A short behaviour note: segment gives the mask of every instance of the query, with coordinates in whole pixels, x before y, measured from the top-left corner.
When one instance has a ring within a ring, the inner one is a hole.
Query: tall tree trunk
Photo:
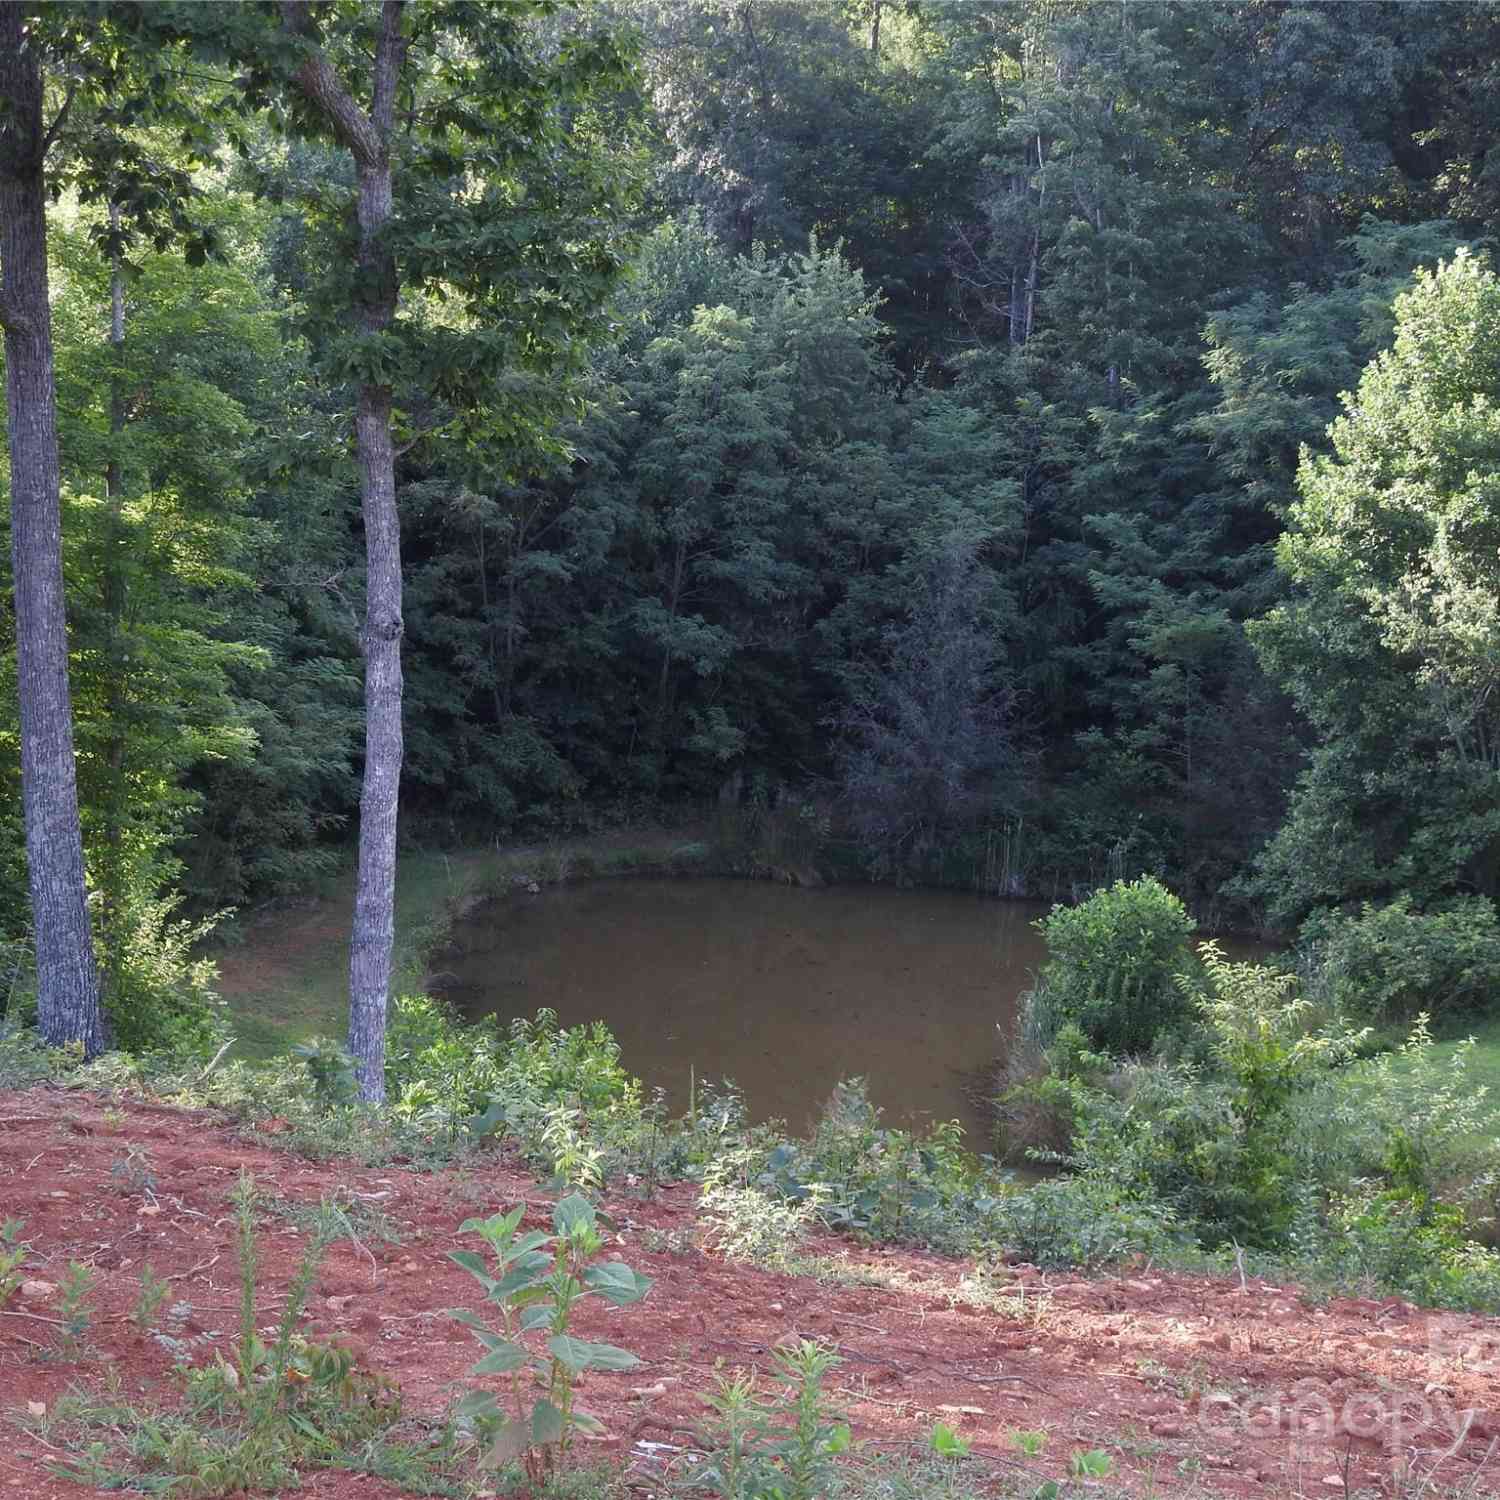
[[[60,477],[48,287],[44,170],[47,147],[40,62],[26,32],[24,7],[9,2],[0,6],[0,234],[0,322],[4,329],[22,772],[22,794],[37,970],[39,1027],[50,1044],[80,1043],[87,1057],[103,1050],[104,1034],[87,905],[73,745],[61,545]]]
[[[119,450],[125,428],[124,342],[125,338],[124,275],[118,249],[111,256],[111,347],[110,420],[111,448],[104,479],[108,503],[107,550],[103,566],[102,602],[109,636],[110,668],[107,673],[105,708],[106,737],[104,755],[108,778],[104,791],[102,827],[96,831],[95,870],[99,902],[98,920],[103,968],[102,983],[105,996],[117,995],[124,962],[121,914],[125,877],[125,824],[128,802],[125,769],[128,729],[125,718],[124,639],[127,601],[123,476]],[[120,230],[120,209],[113,202],[108,210],[112,231]]]
[[[359,388],[355,423],[367,557],[367,601],[364,631],[366,738],[355,906],[351,939],[349,1049],[354,1058],[361,1097],[370,1102],[383,1101],[385,1033],[394,935],[394,888],[399,785],[403,755],[401,638],[403,629],[399,515],[396,502],[391,388],[366,383]],[[394,212],[390,147],[396,94],[405,48],[401,27],[404,0],[383,0],[369,115],[356,106],[323,52],[313,49],[297,73],[295,81],[353,155],[357,169],[358,277],[353,311],[364,333],[375,335],[392,326],[397,308],[397,269],[384,234]],[[310,25],[306,0],[283,0],[283,15],[288,29],[306,37]]]

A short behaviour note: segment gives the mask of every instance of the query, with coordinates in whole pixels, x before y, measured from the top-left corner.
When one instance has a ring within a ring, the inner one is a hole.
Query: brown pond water
[[[987,1149],[983,1122],[966,1093],[1004,1048],[1018,999],[1045,955],[1033,922],[1047,906],[945,892],[848,885],[812,890],[731,879],[620,878],[554,887],[491,904],[458,926],[454,946],[440,961],[442,989],[467,1016],[495,1013],[503,1022],[550,1006],[567,1026],[600,1019],[610,1024],[628,1070],[665,1090],[675,1111],[687,1108],[691,1079],[734,1078],[754,1119],[783,1118],[796,1128],[808,1127],[839,1079],[862,1074],[890,1122],[910,1125],[957,1117],[974,1149]]]

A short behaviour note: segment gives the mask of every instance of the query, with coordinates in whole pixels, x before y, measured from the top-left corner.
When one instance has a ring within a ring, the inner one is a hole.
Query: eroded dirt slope
[[[957,1426],[981,1456],[1014,1460],[1013,1430],[1046,1430],[1050,1439],[1031,1471],[1062,1475],[1075,1448],[1108,1449],[1127,1487],[1165,1494],[1208,1487],[1235,1495],[1324,1494],[1397,1485],[1411,1472],[1500,1492],[1500,1319],[1426,1312],[1394,1300],[1305,1304],[1292,1287],[1151,1272],[1093,1280],[1018,1267],[980,1281],[967,1264],[820,1238],[810,1249],[847,1262],[847,1276],[824,1281],[766,1273],[727,1263],[692,1244],[694,1188],[678,1185],[648,1202],[622,1189],[605,1197],[620,1232],[609,1248],[656,1281],[646,1302],[620,1310],[589,1304],[577,1331],[631,1348],[643,1361],[634,1371],[588,1376],[586,1402],[610,1427],[598,1449],[643,1467],[692,1439],[716,1370],[768,1366],[775,1343],[798,1334],[831,1343],[844,1359],[831,1382],[859,1437],[891,1445],[922,1440],[935,1419]],[[0,1493],[51,1498],[81,1491],[46,1474],[47,1447],[11,1422],[31,1402],[49,1406],[73,1384],[171,1401],[176,1388],[169,1355],[129,1321],[147,1262],[193,1310],[188,1328],[200,1360],[231,1344],[238,1296],[230,1192],[243,1168],[285,1210],[342,1193],[371,1227],[359,1244],[342,1241],[330,1252],[308,1308],[308,1328],[344,1338],[375,1368],[400,1382],[407,1412],[435,1417],[465,1388],[478,1345],[444,1310],[475,1303],[478,1288],[445,1258],[462,1219],[526,1200],[529,1224],[546,1227],[552,1201],[512,1159],[499,1152],[481,1168],[435,1174],[311,1163],[279,1150],[275,1136],[238,1132],[210,1116],[50,1089],[0,1096],[0,1219],[20,1218],[33,1251],[26,1276],[56,1288],[70,1259],[90,1265],[97,1280],[86,1347],[78,1358],[58,1354],[57,1293],[33,1285],[0,1315]],[[264,1223],[260,1306],[273,1322],[305,1241],[293,1221],[272,1212]],[[349,1475],[316,1475],[302,1493],[323,1497],[394,1495],[390,1487]],[[376,1232],[383,1217],[399,1244]]]

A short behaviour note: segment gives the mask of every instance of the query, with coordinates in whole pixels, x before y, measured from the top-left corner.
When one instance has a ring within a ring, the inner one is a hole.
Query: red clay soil
[[[585,1452],[642,1468],[646,1493],[652,1456],[691,1445],[716,1370],[767,1366],[777,1341],[800,1335],[828,1342],[844,1359],[830,1381],[858,1436],[891,1448],[923,1440],[935,1420],[959,1428],[979,1456],[1014,1462],[1013,1431],[1045,1429],[1050,1440],[1030,1471],[1060,1477],[1076,1449],[1107,1449],[1126,1488],[1163,1494],[1208,1488],[1232,1495],[1338,1495],[1348,1489],[1400,1490],[1403,1473],[1500,1492],[1500,1319],[1422,1311],[1396,1300],[1305,1303],[1292,1287],[1150,1271],[1093,1280],[1012,1266],[1000,1296],[975,1296],[964,1263],[820,1237],[808,1248],[874,1271],[896,1285],[837,1285],[745,1268],[692,1247],[695,1189],[681,1184],[649,1202],[621,1189],[605,1197],[619,1240],[606,1248],[655,1280],[646,1302],[620,1309],[586,1303],[577,1332],[626,1346],[642,1358],[635,1370],[586,1376],[586,1400],[611,1433]],[[375,1369],[399,1382],[407,1413],[436,1418],[465,1388],[479,1346],[444,1310],[477,1303],[475,1283],[445,1258],[463,1218],[528,1201],[527,1225],[547,1226],[551,1199],[502,1151],[480,1167],[436,1173],[311,1163],[206,1114],[41,1088],[0,1097],[0,1220],[22,1218],[33,1253],[25,1274],[55,1286],[71,1259],[91,1265],[97,1280],[86,1350],[71,1361],[57,1353],[56,1294],[34,1286],[0,1313],[0,1494],[51,1500],[84,1492],[45,1471],[60,1455],[22,1427],[29,1402],[49,1406],[73,1385],[170,1402],[178,1389],[169,1356],[130,1322],[144,1262],[172,1282],[172,1301],[191,1301],[203,1359],[232,1342],[238,1300],[229,1193],[244,1168],[265,1194],[308,1205],[339,1192],[382,1212],[400,1233],[401,1243],[341,1241],[329,1254],[309,1306],[308,1328],[342,1337]],[[271,1216],[262,1228],[264,1321],[273,1322],[304,1245],[300,1231]],[[325,1500],[383,1500],[400,1492],[367,1477],[319,1472],[299,1492]],[[150,1193],[124,1165],[133,1148],[150,1162]]]

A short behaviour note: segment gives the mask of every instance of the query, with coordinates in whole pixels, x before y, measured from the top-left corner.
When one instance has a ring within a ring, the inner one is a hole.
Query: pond
[[[889,1122],[910,1125],[958,1117],[974,1149],[987,1149],[983,1120],[969,1096],[1003,1048],[1020,995],[1045,956],[1032,923],[1047,907],[956,893],[854,885],[809,889],[730,879],[618,878],[550,888],[497,901],[461,924],[440,963],[442,991],[469,1017],[493,1012],[503,1022],[550,1007],[566,1026],[603,1019],[620,1042],[623,1063],[649,1085],[664,1088],[674,1112],[687,1109],[692,1082],[729,1076],[740,1084],[752,1119],[782,1118],[797,1129],[809,1126],[839,1079],[862,1074]]]

